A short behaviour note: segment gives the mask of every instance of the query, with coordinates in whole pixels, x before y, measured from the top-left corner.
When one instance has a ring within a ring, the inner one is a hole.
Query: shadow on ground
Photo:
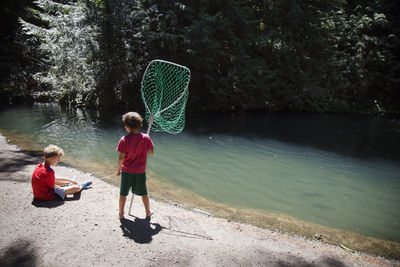
[[[33,199],[33,200],[31,204],[36,207],[39,208],[53,208],[58,207],[64,204],[64,201],[60,200],[45,200]]]
[[[31,204],[36,207],[39,208],[54,208],[63,205],[65,201],[75,201],[80,199],[82,190],[79,192],[74,194],[73,197],[66,197],[63,201],[61,198],[53,200],[42,200],[33,198],[32,202]]]
[[[40,163],[40,159],[27,156],[24,155],[22,151],[20,152],[13,152],[14,156],[12,158],[8,155],[12,154],[7,151],[5,152],[1,151],[0,154],[0,158],[2,159],[0,163],[0,173],[10,173],[14,172],[19,171],[28,165]]]
[[[149,217],[142,219],[135,217],[135,219],[131,220],[124,218],[121,221],[120,227],[123,233],[123,236],[127,237],[133,240],[137,243],[143,244],[152,242],[152,236],[158,234],[162,229],[161,225],[157,223],[150,223],[150,219]]]
[[[33,150],[29,150],[23,149],[16,152],[24,155],[29,155],[29,156],[34,158],[34,160],[39,160],[39,162],[42,158],[43,160],[43,151]]]
[[[14,242],[7,247],[1,249],[0,254],[0,266],[36,266],[37,256],[32,242],[28,240],[21,239]]]
[[[321,263],[327,266],[339,266],[337,267],[345,266],[342,262],[336,259],[329,257],[325,258],[319,263]]]
[[[326,257],[321,259],[317,259],[311,263],[307,262],[302,258],[300,257],[293,256],[288,258],[284,260],[279,260],[275,262],[272,266],[289,267],[315,267],[319,266],[334,267],[341,267],[346,266],[345,264],[338,260],[330,257]]]

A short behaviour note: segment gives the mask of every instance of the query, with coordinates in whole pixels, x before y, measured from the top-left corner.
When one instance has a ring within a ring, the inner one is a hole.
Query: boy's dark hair
[[[136,112],[128,112],[122,116],[122,120],[124,124],[124,125],[133,130],[139,130],[142,126],[142,122],[143,120],[141,116]]]

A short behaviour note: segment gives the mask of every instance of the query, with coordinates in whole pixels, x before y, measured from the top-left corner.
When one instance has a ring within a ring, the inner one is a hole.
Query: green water
[[[188,117],[186,129],[180,134],[174,136],[156,133],[151,133],[156,153],[148,160],[148,169],[174,185],[196,193],[206,199],[236,207],[285,213],[303,220],[387,240],[400,241],[400,123],[396,121],[347,116],[282,114],[278,115],[252,114],[234,117],[211,114]],[[29,135],[39,148],[51,143],[61,146],[67,154],[78,160],[115,167],[117,156],[115,148],[120,137],[125,133],[119,121],[120,113],[103,120],[95,119],[82,111],[67,112],[53,105],[35,105],[4,110],[0,112],[0,130],[17,135]],[[109,173],[113,173],[114,169],[110,167]]]

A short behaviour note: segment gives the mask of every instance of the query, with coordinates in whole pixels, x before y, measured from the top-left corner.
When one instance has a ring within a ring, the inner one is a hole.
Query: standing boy
[[[124,218],[124,210],[126,199],[130,188],[132,188],[132,193],[138,195],[142,196],[142,200],[146,213],[147,218],[152,215],[150,207],[146,184],[146,174],[145,172],[146,168],[147,154],[152,155],[154,151],[154,146],[152,141],[149,136],[138,131],[142,128],[142,118],[137,112],[128,112],[121,117],[126,130],[129,134],[125,136],[121,137],[117,147],[117,151],[120,152],[118,160],[118,166],[115,175],[121,175],[119,206],[119,218],[120,220]]]

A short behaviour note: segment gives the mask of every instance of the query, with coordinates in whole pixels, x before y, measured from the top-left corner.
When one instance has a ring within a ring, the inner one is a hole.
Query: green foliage
[[[25,3],[27,12],[19,22],[14,18],[10,32],[14,32],[22,24],[29,39],[35,59],[43,63],[42,68],[30,69],[29,74],[36,78],[40,88],[53,91],[60,101],[69,105],[83,105],[105,110],[117,107],[124,108],[142,108],[139,89],[145,66],[153,59],[158,58],[188,66],[192,72],[188,110],[204,110],[231,111],[256,109],[274,111],[286,110],[320,112],[354,112],[381,115],[400,113],[400,61],[400,2],[385,0],[284,0],[280,1],[258,0],[218,0],[214,1],[192,0],[39,0],[34,7],[21,0],[15,2]],[[40,50],[33,49],[39,45]]]
[[[47,26],[46,21],[43,21],[38,15],[40,8],[30,1],[24,0],[15,0],[13,1],[1,1],[0,6],[0,20],[1,24],[0,37],[1,35],[0,52],[1,61],[0,66],[0,106],[15,103],[32,101],[32,88],[38,86],[29,74],[33,73],[41,67],[39,59],[36,56],[36,50],[38,43],[38,39],[31,39],[23,33],[21,29],[20,20],[23,19],[35,25],[43,27]]]
[[[342,73],[341,79],[336,87],[336,97],[347,100],[348,109],[375,114],[382,115],[386,112],[393,113],[398,113],[399,101],[399,93],[397,88],[400,88],[399,79],[400,70],[399,53],[400,43],[392,42],[399,33],[398,23],[399,13],[392,17],[388,9],[390,6],[384,5],[384,2],[371,1],[364,5],[347,4],[333,17],[335,20],[335,27],[333,30],[335,38],[333,42],[335,46],[338,50],[335,56],[335,61],[338,73]],[[385,13],[397,21],[390,23]]]
[[[87,101],[86,97],[96,90],[96,82],[94,79],[96,61],[92,60],[93,49],[96,45],[94,38],[95,34],[91,25],[86,23],[85,9],[81,6],[66,2],[62,3],[46,0],[42,0],[37,3],[43,10],[42,17],[49,22],[49,29],[37,27],[27,22],[22,23],[26,33],[40,38],[41,42],[40,47],[40,55],[47,68],[42,71],[36,73],[32,76],[46,88],[50,88],[53,92],[51,93],[62,103],[68,105],[88,105],[93,103]]]
[[[182,49],[179,59],[192,70],[191,93],[188,107],[199,110],[213,110],[234,111],[238,109],[255,109],[258,105],[266,100],[264,91],[260,87],[260,73],[264,64],[261,60],[251,53],[253,46],[256,24],[251,15],[252,10],[249,6],[238,1],[185,1],[184,21],[189,24],[183,26],[182,42]]]
[[[258,34],[257,50],[267,60],[268,64],[264,71],[267,78],[266,83],[269,88],[268,99],[269,104],[273,110],[285,110],[283,109],[321,112],[326,111],[326,99],[329,99],[329,86],[332,80],[332,65],[330,59],[332,52],[329,46],[329,25],[326,25],[327,15],[334,6],[339,5],[339,1],[284,1],[276,3],[261,2],[257,7],[257,14],[263,27],[259,27]]]

